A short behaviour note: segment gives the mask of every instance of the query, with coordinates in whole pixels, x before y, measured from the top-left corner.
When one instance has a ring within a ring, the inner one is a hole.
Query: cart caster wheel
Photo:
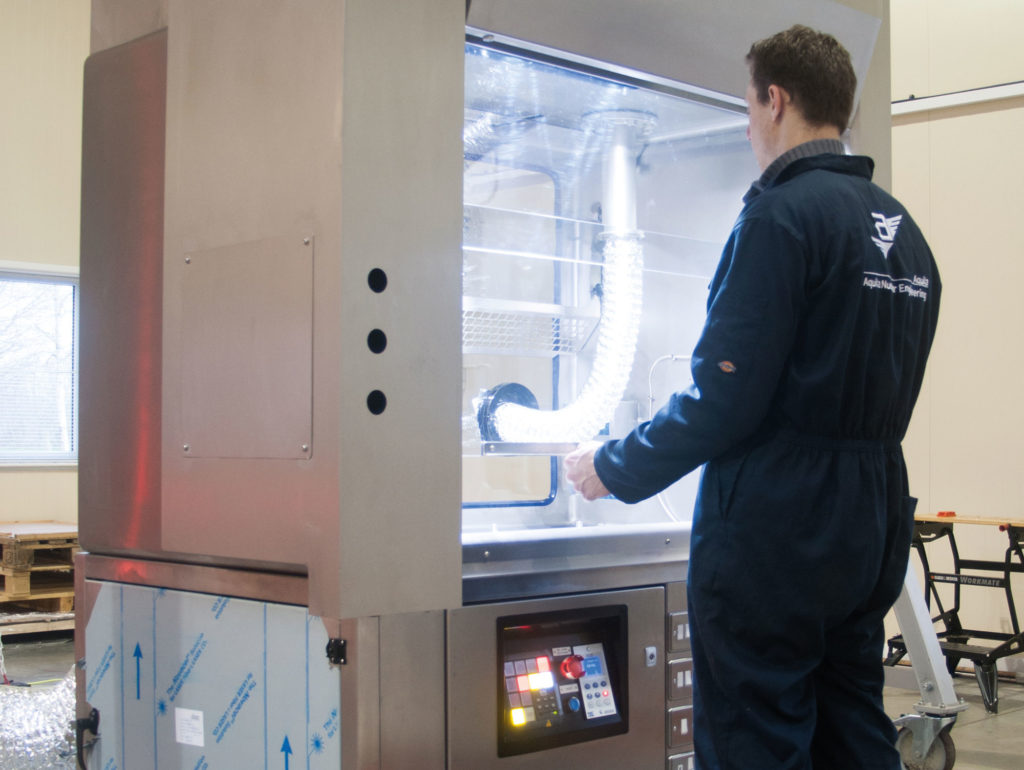
[[[905,770],[953,770],[956,754],[954,743],[947,729],[940,732],[923,757],[914,757],[913,735],[911,730],[904,728],[898,731],[896,747],[900,755],[902,765]]]

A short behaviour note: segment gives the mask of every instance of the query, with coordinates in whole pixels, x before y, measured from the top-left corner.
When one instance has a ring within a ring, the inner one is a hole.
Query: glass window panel
[[[736,105],[676,89],[563,64],[549,58],[470,43],[466,46],[464,137],[462,480],[464,535],[488,537],[495,533],[580,525],[653,523],[690,516],[696,476],[681,481],[656,500],[629,508],[611,500],[581,504],[560,479],[560,456],[579,440],[617,438],[643,420],[673,392],[689,386],[689,356],[703,323],[708,284],[746,189],[758,172],[746,138],[746,116]],[[507,402],[517,414],[515,427],[505,419]]]
[[[77,279],[27,275],[0,272],[0,464],[72,462],[77,461]]]

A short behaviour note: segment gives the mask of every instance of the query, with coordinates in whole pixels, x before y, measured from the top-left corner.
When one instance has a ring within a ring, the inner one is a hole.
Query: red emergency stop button
[[[563,676],[568,679],[578,679],[584,675],[584,669],[583,658],[578,655],[571,655],[563,660],[560,665],[560,670]]]

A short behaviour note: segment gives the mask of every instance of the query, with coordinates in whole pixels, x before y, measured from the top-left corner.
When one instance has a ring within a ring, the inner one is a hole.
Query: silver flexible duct
[[[0,767],[4,770],[74,770],[76,766],[74,726],[75,700],[75,677],[73,667],[59,684],[47,688],[31,687],[0,686]]]
[[[591,372],[577,399],[560,410],[544,411],[510,403],[500,405],[495,411],[495,424],[503,442],[570,442],[591,439],[611,419],[627,387],[636,351],[642,305],[643,248],[637,227],[636,198],[636,163],[642,140],[654,119],[646,113],[612,110],[589,115],[590,126],[606,138],[607,144],[603,159],[603,250],[604,254],[602,315],[597,335],[597,347]]]

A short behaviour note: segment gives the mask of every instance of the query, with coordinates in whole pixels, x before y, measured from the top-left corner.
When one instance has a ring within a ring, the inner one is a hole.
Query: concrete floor
[[[71,632],[58,632],[54,633],[6,637],[3,641],[3,653],[7,675],[10,680],[35,686],[42,687],[59,682],[67,675],[74,663],[73,641]]]
[[[956,751],[956,770],[1021,770],[1024,766],[1024,685],[1013,681],[1000,680],[998,688],[999,702],[997,715],[986,712],[976,681],[971,674],[961,674],[955,678],[955,690],[969,705],[967,710],[959,714],[951,733]],[[8,678],[41,689],[58,683],[67,675],[74,662],[73,640],[69,632],[7,638],[3,643],[3,652]],[[921,699],[918,691],[887,686],[885,693],[887,710],[893,718],[914,712],[914,705]],[[899,676],[898,681],[913,681],[910,677]]]

